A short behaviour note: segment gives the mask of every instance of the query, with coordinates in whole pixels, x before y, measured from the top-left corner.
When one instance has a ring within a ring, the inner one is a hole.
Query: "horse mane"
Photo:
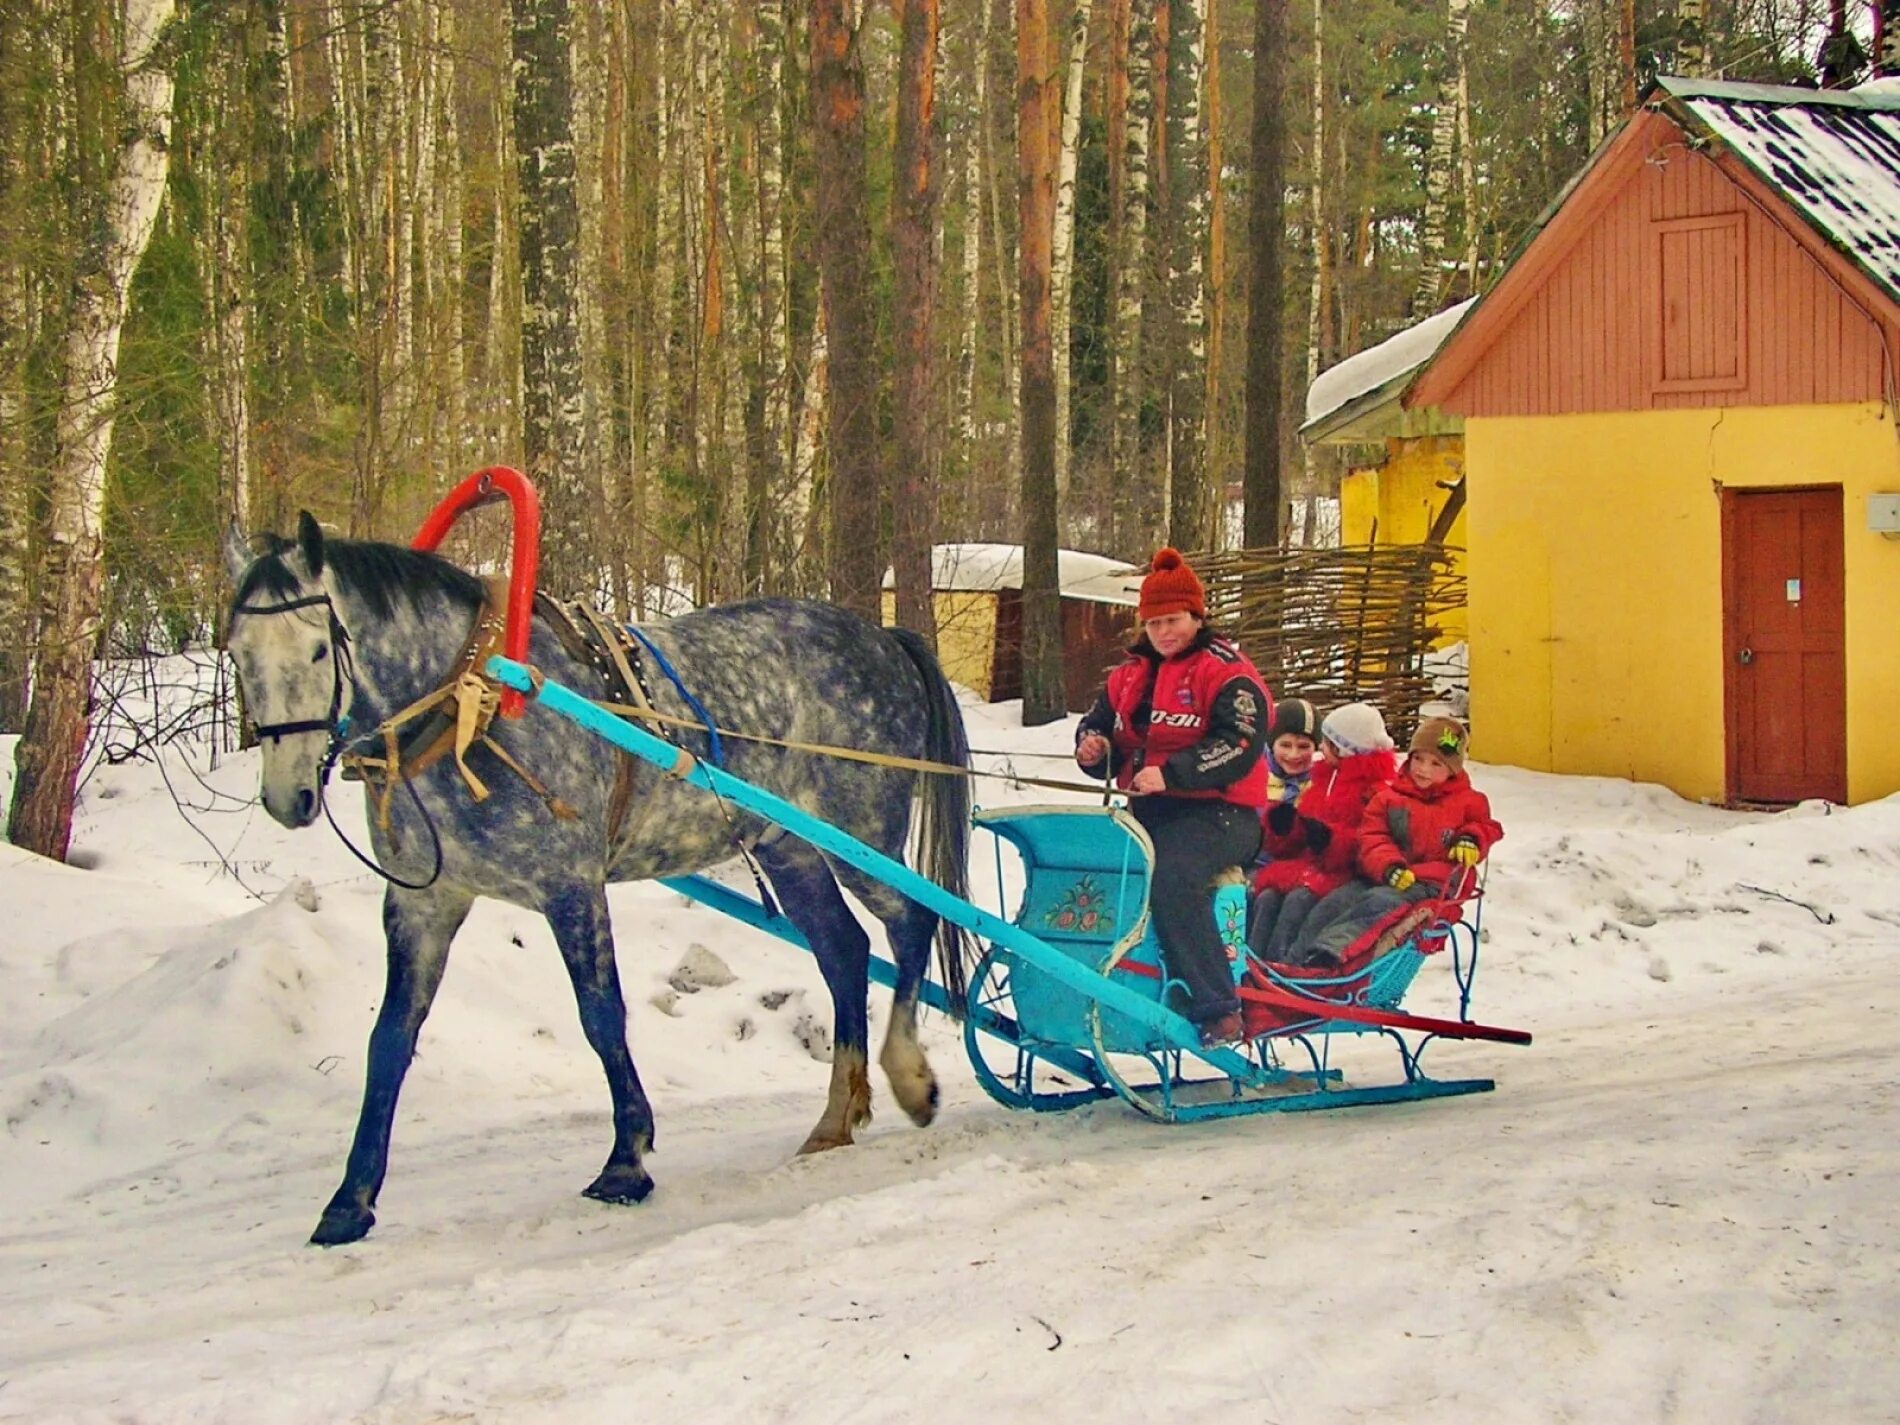
[[[325,539],[322,559],[346,591],[364,600],[379,619],[392,616],[398,596],[416,604],[433,595],[471,609],[480,605],[486,592],[480,579],[441,557],[390,543],[344,539]],[[295,540],[268,534],[266,549],[246,573],[233,600],[234,610],[260,594],[281,600],[295,596],[303,579],[288,566],[283,556],[297,548]]]

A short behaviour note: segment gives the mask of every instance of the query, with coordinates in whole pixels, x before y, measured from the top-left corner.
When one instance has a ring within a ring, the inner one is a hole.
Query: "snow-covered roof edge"
[[[1020,545],[969,542],[934,545],[932,588],[942,591],[983,592],[1022,588],[1022,551]],[[1064,549],[1058,551],[1058,584],[1063,597],[1130,606],[1137,605],[1141,571],[1122,561],[1090,552]],[[883,589],[895,588],[894,571],[887,567],[882,582]]]
[[[1362,396],[1375,392],[1412,373],[1431,358],[1477,299],[1471,298],[1452,306],[1372,346],[1341,361],[1319,375],[1308,389],[1303,433]]]

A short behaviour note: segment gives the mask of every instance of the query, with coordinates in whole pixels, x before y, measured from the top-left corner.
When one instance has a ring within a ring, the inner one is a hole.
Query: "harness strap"
[[[841,759],[932,774],[971,777],[990,777],[1020,785],[1094,794],[1102,791],[1099,785],[1024,776],[1012,773],[984,772],[932,760],[742,732],[720,727],[720,737]],[[596,700],[596,706],[617,716],[703,730],[701,723],[647,707]]]
[[[720,732],[702,704],[686,685],[665,655],[637,626],[628,625],[627,630],[657,662],[687,704],[698,716],[701,728],[708,737],[710,759],[715,767],[724,768],[724,759]]]

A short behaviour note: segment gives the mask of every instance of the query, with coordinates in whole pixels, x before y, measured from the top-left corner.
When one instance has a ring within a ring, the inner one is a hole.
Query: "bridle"
[[[355,676],[348,631],[338,618],[331,596],[326,592],[282,601],[270,605],[234,604],[231,612],[263,616],[289,613],[312,607],[323,607],[329,624],[333,685],[328,712],[325,717],[254,724],[254,731],[260,740],[281,741],[283,737],[312,732],[324,732],[328,739],[321,772],[325,781],[344,747],[350,719],[342,710],[346,678],[353,694],[355,690]]]
[[[343,694],[347,683],[353,697],[357,686],[349,633],[338,617],[330,594],[326,592],[268,604],[234,604],[230,612],[264,616],[291,613],[308,608],[323,607],[329,624],[333,684],[328,713],[321,719],[308,718],[253,725],[257,738],[280,743],[283,737],[312,732],[326,733],[326,743],[319,769],[317,796],[320,807],[336,835],[358,860],[394,886],[410,890],[425,890],[438,879],[443,868],[442,846],[436,826],[411,779],[405,776],[402,780],[431,835],[433,866],[427,879],[411,883],[390,873],[356,847],[336,824],[325,794],[332,771],[350,744],[350,718],[343,710]]]

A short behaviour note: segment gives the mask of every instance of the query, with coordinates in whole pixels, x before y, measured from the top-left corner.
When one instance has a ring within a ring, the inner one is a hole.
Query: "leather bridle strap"
[[[280,740],[284,737],[311,732],[323,732],[336,739],[341,729],[340,713],[342,704],[344,665],[349,655],[348,634],[337,618],[330,595],[323,593],[283,601],[273,605],[239,604],[233,606],[232,613],[245,613],[262,616],[294,612],[304,608],[322,606],[327,612],[332,643],[333,691],[327,716],[321,719],[306,719],[254,725],[254,731],[259,739]]]

